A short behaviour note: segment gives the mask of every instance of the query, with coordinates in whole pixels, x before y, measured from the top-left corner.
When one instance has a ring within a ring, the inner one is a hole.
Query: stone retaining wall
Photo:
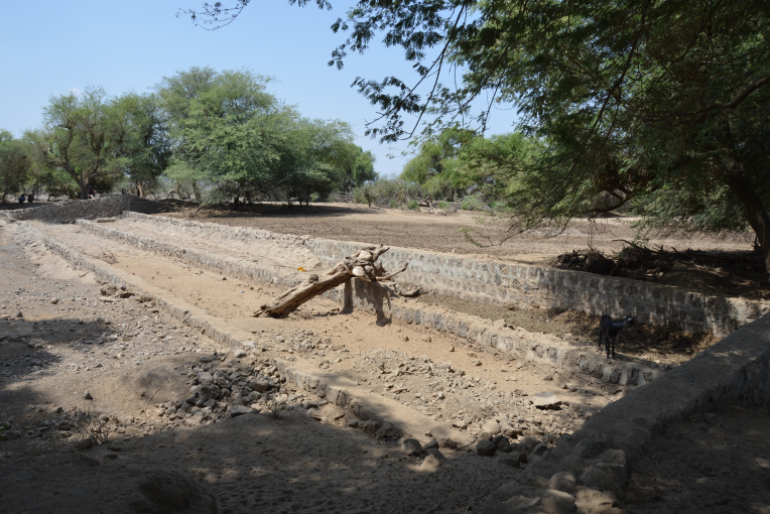
[[[0,216],[8,220],[53,220],[65,222],[77,219],[90,219],[116,216],[131,207],[133,196],[129,195],[111,195],[88,200],[67,201],[58,203],[45,204],[35,207],[1,212]]]
[[[624,486],[635,460],[641,458],[656,433],[668,422],[683,418],[713,402],[732,400],[750,401],[760,405],[770,405],[770,316],[765,316],[730,335],[717,344],[649,384],[639,388],[595,414],[578,432],[560,437],[555,448],[545,452],[541,459],[530,464],[515,482],[503,484],[488,500],[482,511],[489,514],[515,511],[518,505],[541,502],[540,510],[551,513],[574,512],[576,500],[591,494],[610,504],[617,499],[622,499]],[[300,387],[325,397],[336,404],[353,412],[362,419],[382,419],[381,414],[360,403],[344,389],[329,383],[324,376],[295,370],[288,362],[277,362],[283,374]],[[25,224],[17,228],[16,238],[24,245],[43,244],[68,260],[71,264],[91,270],[108,283],[132,285],[129,278],[120,276],[103,264],[92,261]],[[181,321],[197,328],[220,343],[234,345],[242,342],[228,327],[209,319],[195,307],[156,298],[158,306]]]
[[[577,432],[560,438],[555,448],[546,452],[540,461],[530,464],[514,483],[503,484],[489,499],[483,512],[502,512],[498,509],[515,497],[531,498],[545,490],[557,495],[567,492],[558,484],[570,483],[600,491],[611,491],[611,496],[622,499],[624,486],[635,460],[644,458],[644,454],[655,435],[667,423],[682,419],[717,402],[736,400],[761,405],[770,405],[770,315],[766,315],[730,335],[712,347],[653,382],[635,390],[618,401],[611,403],[595,415]]]
[[[718,336],[724,336],[770,311],[770,302],[756,301],[690,292],[673,287],[614,277],[521,264],[507,263],[461,256],[392,247],[381,259],[387,269],[396,269],[409,262],[409,269],[401,275],[401,280],[423,287],[430,291],[484,303],[513,305],[519,308],[533,307],[571,309],[597,315],[607,313],[614,317],[633,315],[641,322],[661,326],[671,325],[693,333],[710,332]],[[278,236],[272,232],[155,216],[150,216],[129,212],[125,218],[152,222],[161,226],[165,224],[196,228],[204,238],[207,232],[238,239],[257,241]],[[283,235],[304,242],[326,266],[334,264],[366,244]]]
[[[607,361],[600,352],[582,347],[574,347],[554,336],[549,338],[540,335],[536,340],[525,330],[515,330],[482,318],[441,308],[403,303],[393,298],[387,286],[353,280],[354,287],[345,290],[337,288],[323,295],[342,304],[349,304],[377,315],[379,322],[388,322],[392,319],[423,326],[471,340],[483,346],[496,349],[517,359],[539,362],[565,370],[593,377],[612,393],[622,389],[629,390],[652,381],[664,371],[655,364],[642,361]],[[292,287],[298,282],[295,274],[285,275],[261,268],[255,263],[182,248],[153,238],[111,228],[106,225],[79,219],[77,225],[102,237],[126,243],[141,249],[177,258],[239,279],[265,281]],[[235,229],[237,237],[248,236],[248,229]],[[269,237],[274,234],[260,231],[262,236]],[[129,217],[137,217],[133,212]]]

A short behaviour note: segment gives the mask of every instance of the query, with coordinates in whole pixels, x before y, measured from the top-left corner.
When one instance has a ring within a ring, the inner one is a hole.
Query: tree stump
[[[284,292],[270,304],[262,305],[260,309],[254,313],[254,317],[267,317],[282,318],[287,316],[301,305],[311,299],[344,283],[352,278],[370,282],[379,282],[390,281],[393,276],[406,270],[407,265],[395,272],[389,274],[378,260],[381,255],[388,251],[389,247],[380,246],[366,247],[345,258],[342,262],[320,275],[312,274],[306,280]]]

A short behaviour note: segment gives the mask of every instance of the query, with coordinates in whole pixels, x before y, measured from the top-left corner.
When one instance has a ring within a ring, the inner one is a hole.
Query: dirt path
[[[532,461],[538,456],[526,449],[581,427],[582,421],[612,400],[589,382],[505,358],[436,331],[394,324],[378,327],[367,313],[340,314],[338,304],[319,297],[286,321],[249,317],[255,307],[280,291],[272,285],[244,283],[180,261],[93,236],[74,225],[39,225],[40,230],[80,251],[95,255],[101,250],[116,257],[111,266],[172,298],[183,300],[225,321],[257,343],[254,352],[235,353],[164,315],[153,303],[97,283],[92,274],[73,269],[40,247],[20,248],[9,241],[7,228],[0,227],[0,417],[9,440],[0,443],[0,502],[6,512],[178,512],[174,499],[181,498],[196,512],[374,512],[479,512],[491,493],[521,472],[508,459],[478,457],[472,450],[443,447],[427,456],[411,456],[386,435],[372,436],[377,427],[343,416],[325,401],[282,381],[271,365],[273,357],[334,374],[389,415],[403,417],[425,430],[414,434],[425,444],[440,427],[472,440],[489,420],[506,418],[514,428],[510,443]],[[724,410],[702,422],[695,418],[670,429],[666,438],[657,439],[649,468],[633,469],[628,501],[617,505],[629,512],[651,513],[671,504],[671,512],[770,512],[770,500],[758,489],[766,480],[765,410]],[[217,401],[185,400],[208,379],[233,392]],[[535,410],[526,399],[535,392],[554,392],[565,401],[560,410]],[[97,445],[80,423],[87,418],[109,432],[109,442]],[[207,240],[205,250],[231,256],[240,252]],[[271,384],[261,395],[244,388],[252,379]],[[579,505],[579,513],[609,511],[610,505]],[[449,362],[455,373],[441,371],[440,364]],[[269,405],[280,405],[276,420]],[[235,415],[237,406],[250,414]],[[169,240],[184,236],[165,234]]]
[[[204,310],[210,315],[227,320],[242,331],[309,365],[347,377],[376,395],[381,395],[431,418],[438,424],[461,424],[473,436],[490,417],[505,415],[527,434],[543,435],[575,430],[586,415],[606,405],[612,399],[581,377],[514,361],[498,353],[488,354],[480,347],[461,339],[421,327],[395,324],[377,326],[373,315],[359,312],[342,316],[339,304],[321,297],[311,300],[296,314],[285,320],[250,317],[255,308],[281,293],[282,289],[265,283],[251,284],[227,278],[220,274],[110,240],[100,240],[99,246],[114,255],[117,260],[112,266],[165,291],[167,296],[181,299]],[[78,227],[38,225],[52,236],[78,250],[88,253],[93,246],[94,235]],[[554,392],[571,404],[571,409],[562,411],[538,411],[530,406],[525,397],[539,392]],[[458,373],[440,375],[428,370],[448,362]],[[396,379],[389,373],[399,369],[406,371]],[[403,392],[394,395],[391,390],[404,388]],[[174,241],[168,233],[165,241]],[[218,248],[220,256],[227,248]]]
[[[240,368],[240,363],[201,363],[218,345],[137,300],[106,297],[89,274],[72,270],[56,257],[37,251],[31,262],[16,245],[6,243],[0,246],[0,261],[4,279],[0,285],[0,335],[0,419],[10,440],[2,442],[0,464],[0,502],[7,513],[58,512],[148,512],[165,504],[159,498],[193,489],[196,512],[214,512],[204,508],[209,494],[216,498],[221,513],[261,510],[268,512],[463,512],[476,509],[501,481],[512,479],[519,470],[462,450],[441,449],[443,461],[435,467],[425,467],[421,457],[410,457],[395,445],[340,423],[321,423],[309,416],[305,406],[324,402],[285,385],[286,407],[277,420],[268,412],[232,418],[216,414],[202,424],[187,417],[175,420],[156,416],[154,404],[169,404],[189,396],[189,373]],[[92,447],[76,422],[76,414],[90,413],[103,421],[110,431],[110,442]],[[148,493],[147,484],[162,482],[170,476],[171,485]],[[83,398],[86,389],[92,399]]]

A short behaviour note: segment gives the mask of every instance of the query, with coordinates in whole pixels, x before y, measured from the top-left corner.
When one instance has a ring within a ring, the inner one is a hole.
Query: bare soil
[[[737,404],[722,405],[710,411],[693,415],[687,419],[675,423],[653,438],[651,449],[646,452],[643,459],[637,459],[626,490],[625,511],[631,514],[704,513],[735,514],[751,513],[770,514],[770,442],[767,435],[770,431],[770,411],[766,408]]]
[[[574,219],[562,232],[544,230],[534,231],[509,238],[507,222],[484,213],[461,211],[451,213],[440,210],[409,211],[366,207],[356,204],[311,204],[308,208],[301,206],[288,207],[276,205],[243,206],[237,211],[222,207],[200,207],[187,202],[169,201],[163,203],[164,215],[232,226],[242,226],[296,235],[413,248],[439,252],[464,254],[551,266],[560,266],[559,257],[577,250],[584,255],[591,249],[613,259],[635,239],[636,232],[631,226],[632,218],[615,217],[592,220]],[[671,261],[651,275],[624,273],[628,278],[641,279],[674,286],[697,292],[761,299],[770,297],[770,279],[756,262],[752,246],[753,238],[750,234],[707,234],[673,235],[659,234],[648,240],[648,247],[663,250],[658,260]],[[665,259],[688,250],[696,250],[687,258]]]
[[[0,442],[0,504],[7,513],[69,512],[255,512],[477,512],[495,489],[521,472],[495,459],[476,456],[471,446],[455,449],[441,448],[438,462],[404,453],[393,439],[348,426],[353,420],[319,398],[285,383],[271,397],[282,404],[275,419],[264,396],[244,415],[232,418],[219,403],[202,419],[197,409],[179,417],[157,414],[168,406],[183,405],[193,376],[265,370],[274,357],[335,376],[382,413],[421,429],[412,434],[424,443],[440,432],[471,443],[485,421],[505,416],[520,430],[514,446],[526,435],[551,444],[557,435],[581,428],[583,421],[615,399],[582,377],[518,361],[435,331],[395,323],[379,327],[367,313],[342,314],[337,304],[319,297],[285,320],[251,318],[254,309],[281,291],[271,284],[241,282],[180,261],[93,236],[72,225],[35,225],[47,234],[162,292],[165,298],[183,300],[228,323],[256,342],[259,348],[242,358],[166,315],[153,303],[135,296],[127,298],[39,247],[21,249],[10,241],[11,226],[0,226],[0,418],[10,439]],[[727,431],[690,434],[702,430],[696,417],[669,428],[646,458],[669,466],[632,469],[631,489],[621,509],[645,514],[659,511],[662,505],[681,505],[695,512],[770,512],[765,463],[766,410],[716,412]],[[575,344],[593,344],[596,321],[574,312],[514,311],[503,309],[487,314],[544,336],[575,337]],[[642,345],[665,334],[646,330],[619,343],[623,357],[679,362],[708,341],[684,338],[677,346],[675,333],[644,350]],[[73,420],[76,413],[91,413],[110,427],[110,439],[97,445]],[[528,404],[527,395],[553,391],[565,402],[560,410],[540,411]],[[712,469],[729,469],[706,482],[690,469],[692,459],[705,451]],[[243,249],[210,241],[187,241],[208,251],[246,259]],[[480,315],[478,307],[430,295],[421,300]],[[373,213],[361,213],[358,221],[311,218],[342,233],[345,226],[360,225]],[[424,219],[446,219],[451,216],[415,214],[413,238],[431,231]],[[716,481],[734,505],[706,489]],[[437,365],[451,362],[454,373],[439,372]],[[579,505],[579,513],[597,512],[595,505]],[[743,510],[725,511],[724,505],[748,506]],[[267,263],[279,270],[284,264],[278,259]],[[278,216],[270,230],[281,231]],[[701,501],[696,486],[710,499]],[[165,233],[170,241],[183,235]]]

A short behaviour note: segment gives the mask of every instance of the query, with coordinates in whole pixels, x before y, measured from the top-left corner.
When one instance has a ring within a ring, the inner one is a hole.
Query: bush
[[[444,201],[439,201],[438,203],[437,201],[437,206],[442,209],[446,209],[448,208],[450,204],[448,202]]]
[[[389,204],[388,204],[390,208],[394,209],[398,207],[398,205],[395,200],[390,200]]]
[[[411,210],[419,210],[419,206],[417,201],[415,200],[410,200],[407,205],[407,207]]]
[[[392,207],[408,203],[412,199],[420,198],[424,196],[421,188],[419,184],[396,178],[397,179],[380,179],[375,182],[365,184],[354,189],[353,194],[354,201],[357,203],[368,203],[366,196],[367,192],[372,204],[380,206],[388,205]]]
[[[462,199],[461,205],[461,209],[466,210],[473,211],[477,211],[488,210],[489,206],[478,196],[467,196]]]

